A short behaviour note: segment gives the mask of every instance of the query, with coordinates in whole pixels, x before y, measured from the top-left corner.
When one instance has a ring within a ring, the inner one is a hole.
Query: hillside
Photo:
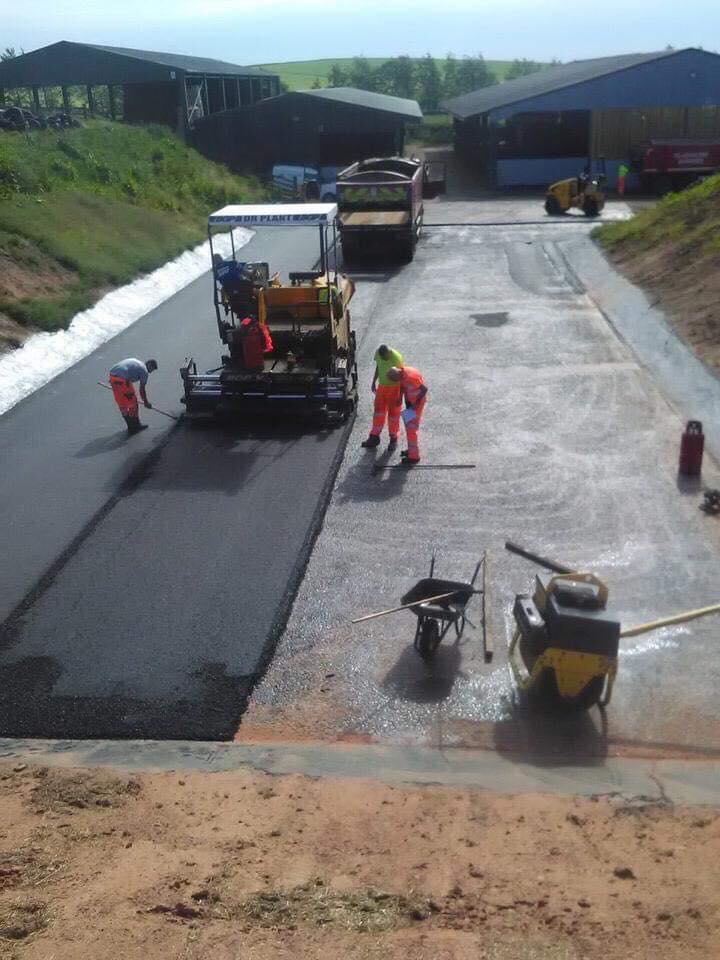
[[[266,64],[259,65],[280,76],[281,81],[285,83],[291,90],[310,89],[316,81],[323,85],[327,85],[329,71],[335,63],[344,69],[349,69],[353,62],[352,58],[330,58],[325,59]],[[486,60],[487,65],[499,81],[503,80],[507,71],[511,67],[512,61]],[[389,58],[366,58],[373,70],[385,63]],[[445,60],[444,58],[434,58],[438,68],[442,70]],[[422,58],[414,58],[416,63]]]
[[[263,187],[253,179],[237,177],[188,148],[163,127],[140,128],[97,121],[81,129],[0,135],[0,347],[21,343],[27,330],[51,330],[65,326],[75,313],[90,306],[104,292],[158,266],[204,239],[206,213],[230,201],[260,199]]]
[[[669,195],[630,221],[609,224],[596,230],[594,235],[627,277],[650,292],[653,303],[663,309],[679,334],[700,358],[720,372],[720,174],[684,192]]]

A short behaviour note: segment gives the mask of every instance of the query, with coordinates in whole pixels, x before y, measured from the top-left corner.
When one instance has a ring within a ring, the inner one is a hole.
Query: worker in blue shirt
[[[153,408],[147,396],[146,387],[149,374],[158,369],[158,364],[153,358],[144,362],[134,358],[128,358],[114,365],[109,372],[109,382],[116,402],[126,424],[129,435],[133,435],[146,428],[148,424],[141,424],[138,414],[139,408],[137,395],[133,383],[139,383],[140,398],[147,409]]]
[[[243,275],[243,271],[245,264],[232,259],[224,260],[220,254],[214,254],[213,259],[213,269],[216,280],[220,283],[225,293],[231,295],[237,291],[240,283],[243,282],[247,283],[247,278]]]

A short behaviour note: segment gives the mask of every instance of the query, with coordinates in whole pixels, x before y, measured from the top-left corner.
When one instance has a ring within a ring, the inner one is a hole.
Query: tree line
[[[498,83],[498,78],[481,55],[457,57],[451,52],[440,62],[429,54],[419,59],[405,55],[396,56],[375,67],[365,56],[354,57],[349,64],[335,62],[329,69],[326,85],[317,80],[314,85],[316,89],[322,86],[337,87],[348,86],[418,101],[425,112],[438,111],[440,101]],[[504,79],[513,79],[543,69],[544,65],[530,60],[513,60]]]

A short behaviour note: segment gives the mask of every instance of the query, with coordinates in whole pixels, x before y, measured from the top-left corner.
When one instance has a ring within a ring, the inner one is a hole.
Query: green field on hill
[[[278,75],[282,81],[292,90],[310,89],[316,81],[323,85],[327,85],[328,74],[333,64],[337,64],[344,69],[349,69],[352,63],[352,58],[332,58],[326,59],[267,64],[260,65],[265,69]],[[512,61],[486,60],[487,65],[499,81],[503,80],[507,71],[511,67]],[[367,58],[368,63],[374,70],[392,58]],[[444,58],[434,58],[441,71],[445,62]],[[417,62],[422,58],[412,58]]]

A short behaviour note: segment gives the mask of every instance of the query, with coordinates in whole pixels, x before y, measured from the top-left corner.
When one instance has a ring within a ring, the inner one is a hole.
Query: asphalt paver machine
[[[231,205],[211,214],[207,222],[213,268],[214,301],[219,338],[228,350],[217,369],[198,374],[196,362],[190,357],[180,370],[185,392],[182,398],[189,419],[209,418],[219,414],[263,415],[270,411],[319,415],[328,422],[345,421],[354,409],[357,395],[356,343],[348,307],[355,289],[351,279],[337,272],[337,205],[325,204],[299,204]],[[267,262],[239,261],[233,237],[234,229],[314,228],[318,241],[318,259],[314,270],[290,272],[285,283]],[[232,256],[225,259],[216,252],[218,233],[230,233]],[[264,348],[250,355],[248,337],[260,331]]]

